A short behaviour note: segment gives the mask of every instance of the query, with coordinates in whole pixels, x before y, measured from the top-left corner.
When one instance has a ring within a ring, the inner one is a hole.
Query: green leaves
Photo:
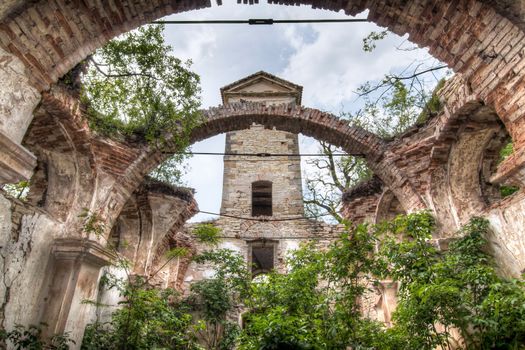
[[[13,330],[8,332],[4,330],[0,330],[0,339],[2,342],[6,342],[10,345],[12,349],[21,350],[29,349],[30,350],[68,350],[70,346],[76,343],[69,337],[68,333],[61,335],[54,335],[47,341],[44,340],[42,336],[42,328],[48,326],[42,323],[38,326],[32,325],[25,327],[21,325],[16,325]]]
[[[239,253],[226,249],[217,249],[212,251],[206,251],[194,258],[195,262],[204,266],[214,273],[213,277],[195,282],[191,286],[191,291],[188,301],[197,317],[200,327],[197,328],[200,339],[204,339],[208,349],[234,349],[240,329],[236,324],[229,321],[236,308],[241,304],[243,296],[247,294],[250,277],[244,259]],[[210,225],[207,229],[216,228]]]
[[[118,133],[128,136],[132,135],[153,144],[161,146],[168,142],[175,147],[184,148],[187,144],[189,131],[199,120],[200,95],[199,76],[189,70],[190,62],[183,62],[172,55],[172,48],[164,43],[162,34],[164,26],[154,25],[139,28],[111,41],[88,59],[88,69],[83,79],[83,98],[89,107],[90,123],[92,128],[104,134],[113,134]]]
[[[169,259],[184,257],[188,256],[190,254],[190,250],[186,247],[177,247],[170,249],[166,254],[166,259],[171,260]]]
[[[202,224],[197,224],[194,228],[192,232],[197,238],[198,242],[207,244],[215,246],[219,243],[220,239],[219,234],[220,236],[221,230],[212,224],[208,223],[200,223]]]
[[[369,227],[362,225],[350,228],[327,249],[321,252],[311,243],[294,252],[288,261],[288,274],[271,273],[265,282],[252,286],[251,298],[245,303],[253,310],[246,318],[246,327],[241,339],[241,349],[269,349],[284,345],[296,348],[329,349],[363,348],[368,349],[433,349],[457,343],[459,333],[467,349],[518,349],[525,342],[525,294],[523,281],[503,279],[496,274],[491,257],[485,253],[488,222],[481,218],[474,218],[460,230],[446,251],[439,250],[433,241],[435,222],[429,211],[397,217],[392,221]],[[400,282],[397,308],[393,315],[394,326],[386,330],[381,324],[363,318],[359,304],[375,281],[374,275]],[[379,251],[374,253],[375,245],[379,243]]]
[[[86,331],[85,349],[145,349],[154,348],[197,349],[196,338],[205,343],[207,349],[237,349],[246,350],[275,349],[371,349],[412,350],[457,347],[463,346],[467,349],[522,349],[525,342],[525,281],[501,279],[496,273],[493,260],[485,251],[488,222],[481,218],[474,218],[458,232],[445,251],[435,245],[435,222],[429,211],[396,217],[393,221],[371,226],[363,225],[347,226],[340,238],[327,246],[314,242],[306,242],[286,258],[287,273],[271,272],[257,282],[251,282],[244,257],[232,250],[216,249],[204,252],[194,257],[194,261],[212,273],[212,277],[192,284],[190,296],[185,300],[170,290],[161,291],[150,288],[140,281],[124,284],[105,278],[106,285],[119,287],[123,297],[122,308],[115,312],[111,322],[105,325],[95,324]],[[362,312],[368,294],[379,284],[378,278],[393,280],[399,284],[397,305],[390,328],[365,317]],[[228,319],[239,311],[239,306],[248,311],[243,316],[244,327],[242,331]],[[216,236],[206,231],[217,232],[214,227],[205,225],[202,229],[205,242]],[[173,256],[183,256],[184,250],[172,251]]]
[[[128,284],[122,291],[123,300],[120,304],[120,308],[113,313],[111,321],[105,324],[97,323],[89,325],[86,329],[81,349],[104,349],[108,350],[127,349],[148,349],[159,348],[182,349],[198,349],[190,329],[192,318],[188,308],[175,291],[170,289],[160,290],[148,288],[140,284]]]
[[[378,32],[372,31],[367,37],[363,38],[363,50],[366,52],[372,52],[376,47],[376,42],[383,39],[388,35],[388,30],[383,30],[385,31]]]

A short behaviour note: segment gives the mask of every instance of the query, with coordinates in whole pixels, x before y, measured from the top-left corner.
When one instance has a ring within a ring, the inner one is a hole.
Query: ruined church
[[[248,129],[226,133],[222,198],[220,217],[210,222],[221,230],[221,246],[241,253],[245,258],[253,277],[274,270],[285,272],[286,267],[284,262],[287,252],[298,248],[300,243],[310,240],[315,240],[321,245],[325,245],[337,236],[341,229],[334,225],[329,225],[305,216],[303,200],[299,146],[297,134],[266,128],[260,124],[251,124]],[[242,108],[251,104],[270,106],[284,105],[291,107],[301,106],[302,87],[296,85],[265,72],[259,72],[226,86],[221,89],[222,101],[225,108]],[[212,271],[193,263],[186,273],[185,282],[189,283],[210,276]]]
[[[375,178],[347,191],[343,197],[343,216],[355,222],[378,222],[398,214],[429,210],[439,226],[433,240],[440,249],[446,249],[452,234],[473,215],[486,217],[490,225],[489,247],[502,275],[519,277],[525,270],[525,16],[521,1],[475,0],[452,1],[396,0],[330,1],[315,1],[315,7],[356,15],[366,10],[367,19],[425,48],[456,73],[437,94],[443,109],[423,123],[392,139],[384,139],[325,112],[301,105],[301,87],[265,73],[255,74],[223,88],[223,105],[203,111],[203,121],[190,132],[191,143],[228,132],[221,217],[213,222],[222,229],[221,245],[242,252],[255,275],[282,268],[284,254],[306,238],[328,243],[338,228],[304,219],[299,159],[255,157],[251,154],[297,153],[297,136],[299,132],[339,147],[347,154],[364,157]],[[116,253],[107,247],[110,241],[132,264],[133,276],[147,276],[164,267],[152,283],[162,287],[185,288],[193,281],[208,277],[208,270],[193,266],[189,257],[181,257],[166,265],[165,252],[175,247],[187,247],[192,253],[201,250],[187,230],[187,221],[199,211],[191,190],[169,186],[146,176],[168,156],[146,144],[108,138],[94,133],[87,123],[85,105],[58,81],[73,67],[117,35],[167,15],[210,6],[209,0],[110,1],[8,0],[0,3],[0,184],[13,184],[26,179],[31,185],[25,201],[0,192],[0,328],[11,329],[17,324],[47,323],[47,335],[67,332],[79,345],[86,325],[103,314],[84,300],[110,301],[116,297],[99,289],[100,276],[110,268]],[[395,306],[395,287],[386,280],[370,304],[377,318],[388,322],[391,308]],[[512,142],[512,152],[506,159],[499,159],[500,150]],[[312,1],[268,1],[288,5],[312,5]],[[513,187],[516,192],[502,197],[501,186]]]

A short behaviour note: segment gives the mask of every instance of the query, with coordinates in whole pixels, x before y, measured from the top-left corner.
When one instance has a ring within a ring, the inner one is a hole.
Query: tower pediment
[[[221,88],[221,95],[223,104],[242,101],[264,102],[273,104],[290,103],[301,104],[302,91],[302,87],[268,73],[262,71],[257,73],[253,74]]]

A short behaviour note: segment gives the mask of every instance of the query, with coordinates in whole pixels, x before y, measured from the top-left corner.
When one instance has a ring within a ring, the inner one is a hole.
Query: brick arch
[[[328,113],[314,109],[291,105],[267,106],[261,103],[249,102],[240,102],[211,108],[203,112],[203,121],[193,129],[190,138],[190,144],[226,132],[247,129],[254,123],[264,125],[265,127],[298,134],[301,133],[332,144],[341,148],[349,154],[364,157],[372,170],[395,195],[406,210],[410,212],[422,209],[427,206],[403,171],[397,167],[393,160],[383,157],[387,149],[387,143],[377,136],[361,128],[350,126],[348,122],[340,119]],[[118,186],[114,186],[101,205],[109,222],[113,222],[117,217],[126,199],[140,184],[146,175],[168,157],[166,153],[153,148],[149,148],[139,154],[134,162],[119,176]]]
[[[495,1],[469,0],[431,2],[423,0],[348,0],[338,1],[325,0],[316,3],[315,7],[336,11],[343,10],[351,16],[368,9],[368,19],[400,35],[408,33],[410,41],[427,48],[433,56],[448,64],[454,71],[462,75],[465,93],[493,106],[515,141],[515,156],[511,157],[500,166],[504,170],[499,177],[512,176],[525,160],[525,107],[525,74],[521,71],[525,64],[525,57],[521,54],[525,49],[524,33],[516,19],[504,12],[499,13],[492,7]],[[59,78],[89,54],[115,36],[166,15],[210,6],[209,0],[192,0],[183,2],[172,0],[160,0],[155,2],[144,0],[97,1],[36,0],[22,2],[20,7],[3,17],[0,29],[0,47],[20,59],[26,68],[26,74],[32,85],[41,91],[48,89]],[[384,173],[384,169],[390,169],[393,163],[386,161],[377,168],[382,180],[399,188],[410,187],[405,177],[394,172]],[[129,170],[125,177],[125,182],[131,184],[121,189],[114,189],[114,196],[125,198],[134,187],[134,181],[142,176]],[[309,4],[309,0],[269,1],[289,5]],[[410,207],[418,207],[421,201],[419,196],[411,195],[407,200]],[[150,157],[137,163],[156,163]],[[401,190],[395,195],[401,200],[403,194]],[[454,112],[455,105],[450,104],[450,111]],[[163,158],[155,153],[155,159]]]
[[[386,143],[376,135],[359,127],[350,126],[348,121],[338,118],[331,114],[316,109],[284,104],[267,106],[263,103],[251,102],[236,102],[203,111],[203,122],[191,131],[190,142],[193,143],[226,132],[248,129],[253,124],[260,124],[266,127],[297,134],[301,133],[319,140],[325,141],[343,149],[350,155],[363,156],[373,162],[380,158],[385,150]]]
[[[450,228],[458,227],[468,221],[472,215],[484,211],[492,201],[498,200],[493,193],[499,193],[499,189],[491,184],[491,175],[496,167],[499,151],[507,137],[506,130],[493,110],[478,101],[470,101],[444,121],[431,154],[430,165],[430,189],[432,200],[431,206],[434,210],[442,227]],[[443,232],[449,235],[453,232]]]
[[[410,211],[421,209],[427,207],[408,179],[403,173],[392,161],[384,159],[384,155],[387,149],[387,143],[378,136],[359,127],[349,125],[348,121],[342,120],[329,113],[315,109],[285,104],[268,106],[263,103],[251,102],[239,102],[211,108],[203,112],[203,122],[191,131],[190,142],[193,143],[226,132],[247,129],[253,124],[260,124],[266,127],[297,134],[301,133],[319,140],[324,141],[339,147],[349,154],[364,157],[372,171],[392,190],[402,203],[403,207]]]
[[[31,71],[33,84],[44,90],[89,54],[109,40],[118,35],[167,15],[204,8],[212,6],[209,0],[194,0],[186,1],[164,0],[153,2],[145,0],[127,0],[94,2],[57,0],[29,1],[6,17],[0,30],[5,34],[1,41],[1,46],[21,59]],[[410,34],[410,41],[429,49],[431,54],[449,65],[457,72],[473,73],[484,69],[496,59],[487,50],[494,39],[509,35],[518,39],[523,34],[515,22],[514,14],[505,13],[511,20],[496,12],[492,5],[494,1],[469,0],[430,2],[422,0],[370,0],[358,1],[354,0],[336,1],[325,0],[314,5],[308,0],[270,0],[270,4],[305,5],[335,11],[343,10],[348,15],[355,15],[368,9],[368,20],[401,35]],[[498,29],[504,29],[499,33],[494,33]]]
[[[42,104],[34,111],[34,118],[24,139],[24,145],[37,156],[39,166],[31,181],[29,199],[35,205],[43,207],[51,217],[72,226],[78,221],[78,213],[84,208],[88,207],[90,195],[94,190],[94,183],[96,175],[95,162],[93,151],[89,146],[89,134],[83,120],[68,118],[73,112],[81,109],[80,102],[76,100],[66,106],[62,104],[51,93],[45,93],[42,98]]]
[[[409,33],[409,40],[422,47],[427,47],[433,56],[446,63],[456,72],[462,74],[468,92],[495,108],[516,143],[515,155],[504,164],[501,177],[514,176],[516,163],[525,164],[525,107],[525,74],[521,71],[525,64],[523,53],[525,46],[522,20],[501,1],[481,0],[468,0],[431,2],[423,0],[348,0],[338,1],[324,0],[313,5],[310,0],[271,0],[270,3],[293,5],[303,4],[334,11],[344,10],[347,15],[354,15],[368,9],[368,19],[400,35]],[[163,0],[156,1],[138,0],[98,1],[35,0],[23,2],[17,10],[4,17],[0,30],[0,46],[20,59],[26,66],[30,82],[41,91],[45,90],[89,54],[115,36],[166,15],[210,6],[209,0],[191,0],[187,1]]]

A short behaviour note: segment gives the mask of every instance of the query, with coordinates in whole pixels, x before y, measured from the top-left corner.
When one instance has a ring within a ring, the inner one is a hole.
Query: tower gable
[[[292,103],[299,105],[301,104],[302,91],[302,87],[268,73],[261,71],[237,81],[222,88],[221,89],[222,102],[225,104],[242,101],[263,102],[271,104]]]

